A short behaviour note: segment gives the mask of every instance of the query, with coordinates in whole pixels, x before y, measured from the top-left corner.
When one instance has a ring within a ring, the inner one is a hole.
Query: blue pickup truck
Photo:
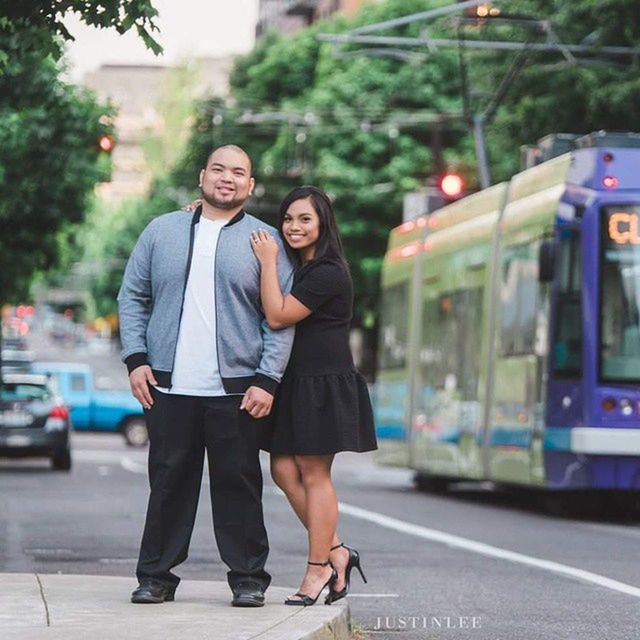
[[[147,424],[141,406],[128,391],[99,390],[95,389],[93,370],[87,365],[71,363],[37,362],[32,365],[31,369],[34,373],[45,374],[54,380],[58,392],[70,410],[72,424],[75,431],[119,432],[123,435],[128,445],[138,447],[146,446],[148,442]]]

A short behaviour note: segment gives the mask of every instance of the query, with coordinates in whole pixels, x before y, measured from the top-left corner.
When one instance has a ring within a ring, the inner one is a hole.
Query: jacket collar
[[[223,226],[228,227],[233,225],[242,220],[245,215],[244,209],[241,210]],[[202,210],[202,205],[199,205],[194,212],[191,223],[192,226],[196,225],[199,221],[201,216]]]

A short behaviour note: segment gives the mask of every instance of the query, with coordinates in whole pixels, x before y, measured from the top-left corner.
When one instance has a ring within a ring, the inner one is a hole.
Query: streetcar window
[[[558,238],[558,268],[559,272],[556,307],[556,322],[552,352],[553,370],[556,375],[561,376],[575,377],[581,375],[582,361],[582,306],[581,301],[582,279],[582,263],[579,230],[572,228],[565,228],[560,230]]]
[[[408,282],[403,282],[382,290],[380,341],[380,370],[398,369],[406,367],[406,357],[408,337],[409,305]]]
[[[600,367],[601,379],[606,382],[637,383],[640,379],[640,251],[639,206],[626,205],[606,207],[602,213],[601,290],[600,345]]]
[[[529,354],[534,353],[536,333],[537,310],[539,305],[538,259],[537,242],[531,244],[505,248],[503,252],[502,267],[501,312],[501,330],[500,353],[504,356]]]
[[[454,394],[459,400],[476,400],[478,396],[478,382],[480,362],[481,327],[482,321],[482,288],[457,291],[445,294],[436,299],[426,300],[423,309],[423,326],[420,359],[423,383],[434,390],[444,390]]]

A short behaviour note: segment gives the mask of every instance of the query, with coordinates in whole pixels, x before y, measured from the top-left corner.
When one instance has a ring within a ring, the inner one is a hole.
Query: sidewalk
[[[121,577],[35,574],[0,574],[0,639],[6,640],[144,640],[148,638],[167,640],[349,640],[350,611],[344,600],[327,607],[320,601],[313,607],[290,607],[281,603],[293,590],[270,586],[266,595],[267,602],[263,608],[236,608],[230,606],[231,594],[227,583],[183,580],[177,590],[175,602],[152,605],[134,605],[129,602],[129,593],[136,587],[135,579]]]

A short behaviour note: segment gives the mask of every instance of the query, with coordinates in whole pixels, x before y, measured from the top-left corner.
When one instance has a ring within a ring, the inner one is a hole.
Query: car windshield
[[[31,383],[5,383],[0,386],[0,400],[7,402],[25,401],[38,400],[42,401],[50,398],[51,394],[46,385]]]
[[[602,212],[601,291],[601,329],[600,333],[601,377],[604,382],[640,382],[640,205],[608,206]]]

